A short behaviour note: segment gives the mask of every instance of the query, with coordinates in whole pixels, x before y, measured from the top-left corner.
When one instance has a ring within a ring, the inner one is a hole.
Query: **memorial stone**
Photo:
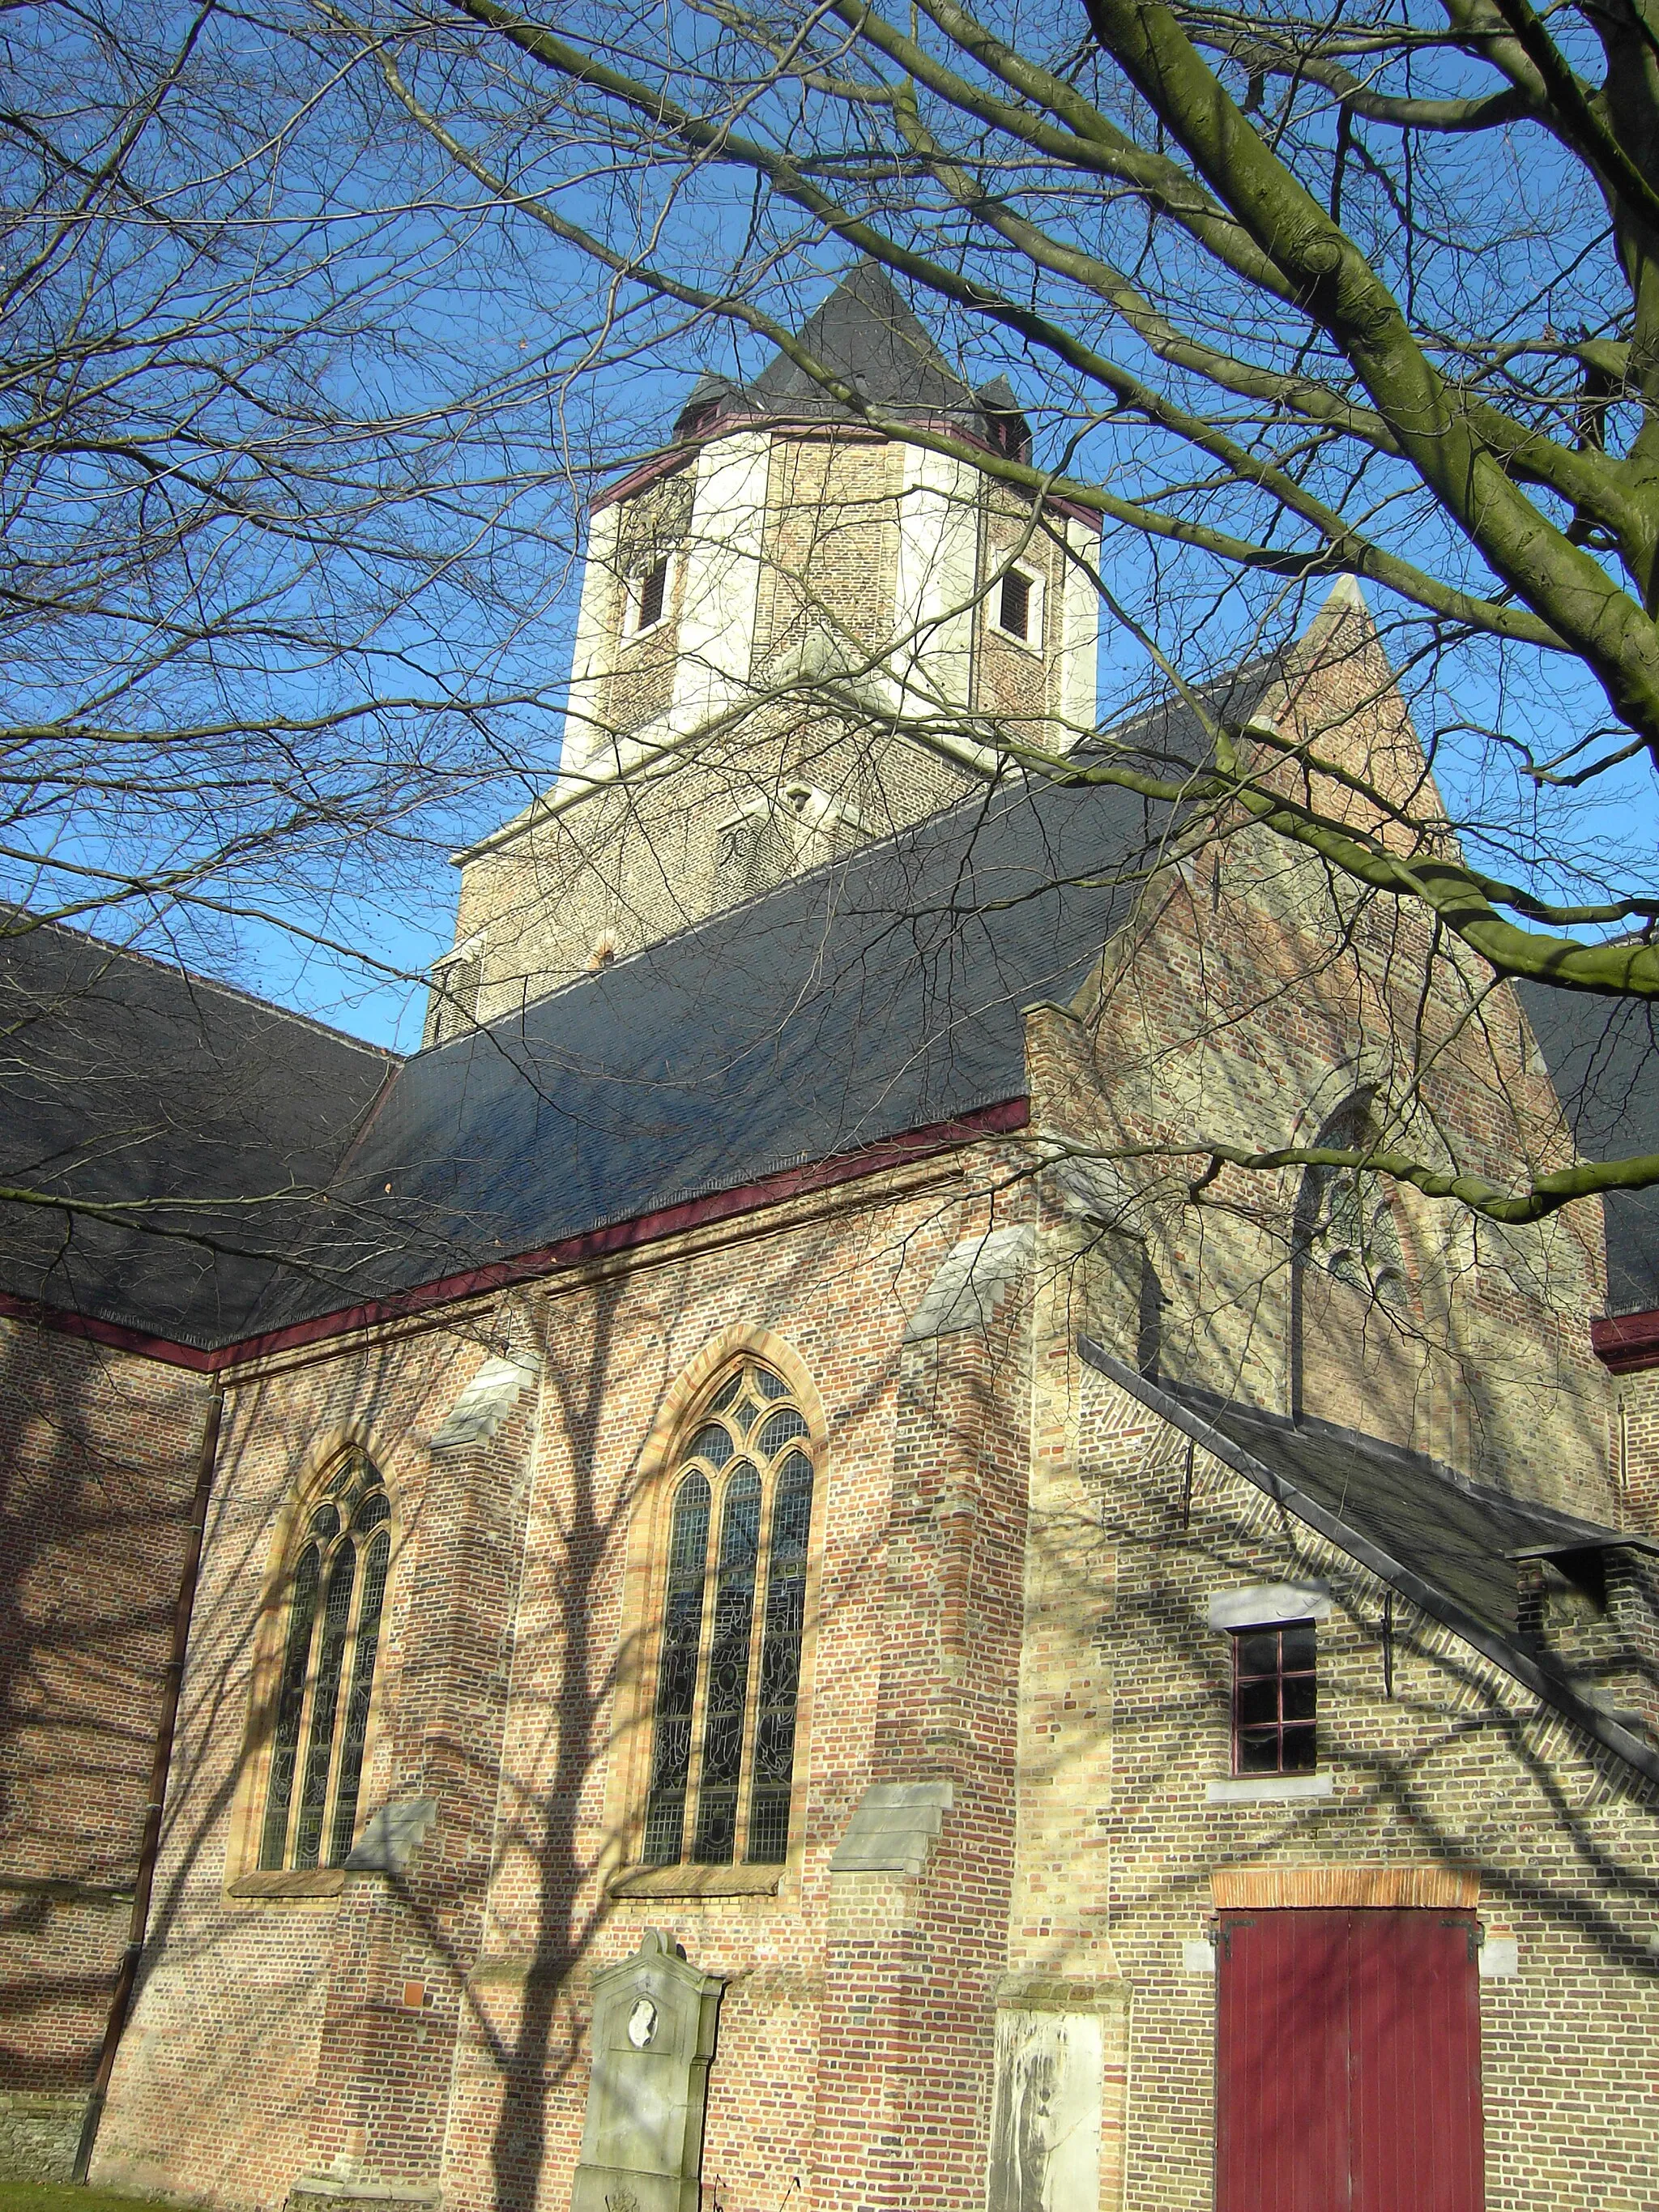
[[[723,1978],[698,1971],[658,1929],[647,1928],[636,1954],[594,1976],[591,2073],[582,2145],[572,2197],[572,2212],[697,2212],[708,2071],[714,2052]]]

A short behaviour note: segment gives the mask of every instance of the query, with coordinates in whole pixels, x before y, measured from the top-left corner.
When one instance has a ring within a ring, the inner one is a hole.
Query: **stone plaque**
[[[697,2212],[708,2069],[714,2051],[723,1978],[701,1972],[654,1928],[645,1929],[637,1954],[593,1977],[592,2067],[582,2143],[572,2197],[572,2212]]]
[[[998,2014],[988,2196],[989,2212],[1098,2212],[1103,2108],[1103,2036],[1101,2018],[1094,2013],[1003,2009]]]

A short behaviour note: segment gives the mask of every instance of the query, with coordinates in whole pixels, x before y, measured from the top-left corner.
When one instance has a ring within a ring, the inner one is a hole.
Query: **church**
[[[1249,820],[1204,821],[1091,763],[1202,763],[1212,716],[1328,810],[1422,793],[1429,771],[1361,591],[1341,580],[1305,630],[1206,692],[1097,728],[1096,520],[975,463],[1030,448],[1017,393],[964,384],[885,276],[858,267],[803,328],[802,344],[916,434],[882,437],[781,355],[751,383],[699,381],[654,455],[594,502],[557,783],[467,852],[421,1050],[403,1059],[201,977],[46,923],[6,939],[0,1282],[0,2168],[256,2212],[1644,2212],[1653,2205],[1659,2035],[1659,1212],[1633,1194],[1509,1230],[1376,1176],[1218,1165],[1227,1150],[1395,1143],[1505,1183],[1600,1145],[1659,1149],[1659,1081],[1601,1007],[1501,986]],[[1078,773],[1018,773],[1023,746]]]

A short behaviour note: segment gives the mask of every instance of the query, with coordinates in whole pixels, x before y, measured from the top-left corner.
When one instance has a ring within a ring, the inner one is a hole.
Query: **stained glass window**
[[[281,1672],[276,1688],[259,1864],[269,1870],[342,1863],[355,1839],[391,1547],[389,1503],[380,1474],[362,1455],[351,1452],[333,1473],[305,1522],[290,1583]]]
[[[751,1360],[723,1376],[691,1422],[690,1441],[683,1447],[670,1519],[667,1561],[659,1585],[661,1628],[642,1856],[647,1864],[781,1863],[787,1856],[813,1486],[807,1422],[782,1378]]]

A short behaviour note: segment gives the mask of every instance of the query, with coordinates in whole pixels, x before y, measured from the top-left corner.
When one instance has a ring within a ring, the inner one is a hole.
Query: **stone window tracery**
[[[289,1577],[258,1861],[261,1870],[301,1869],[343,1864],[355,1839],[390,1559],[390,1504],[382,1479],[364,1454],[352,1450],[332,1470],[302,1522]]]
[[[750,1357],[726,1372],[694,1413],[675,1462],[665,1559],[659,1567],[659,1643],[642,1856],[646,1864],[779,1864],[787,1857],[814,1480],[808,1424],[788,1385],[770,1367]]]
[[[1391,1203],[1380,1179],[1360,1170],[1310,1167],[1306,1172],[1299,1206],[1301,1257],[1329,1274],[1392,1305],[1404,1303],[1407,1295],[1405,1257]],[[1320,1147],[1351,1150],[1366,1149],[1376,1142],[1367,1102],[1355,1101],[1342,1109],[1322,1128],[1316,1141]]]

